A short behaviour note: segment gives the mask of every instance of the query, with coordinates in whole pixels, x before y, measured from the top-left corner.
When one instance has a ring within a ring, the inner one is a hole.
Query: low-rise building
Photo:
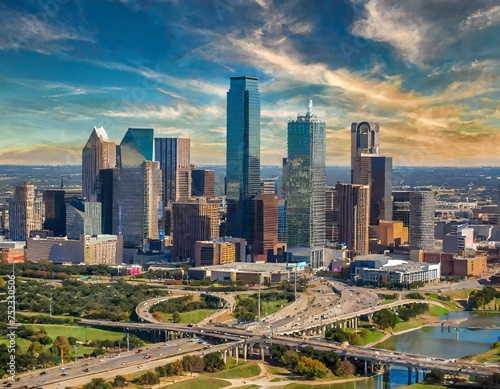
[[[457,277],[463,277],[472,276],[477,277],[484,276],[487,271],[487,259],[486,255],[477,255],[474,253],[464,253],[464,255],[459,255],[455,253],[425,252],[423,254],[423,261],[426,263],[441,263],[441,271],[442,275],[445,275]]]
[[[236,249],[235,244],[231,242],[213,241],[197,241],[195,244],[195,267],[219,265],[222,264],[235,262],[236,258]]]
[[[351,275],[354,279],[375,285],[383,283],[392,283],[409,284],[413,282],[439,282],[441,274],[441,264],[429,264],[393,259],[384,255],[367,255],[365,256],[358,256],[351,264]]]

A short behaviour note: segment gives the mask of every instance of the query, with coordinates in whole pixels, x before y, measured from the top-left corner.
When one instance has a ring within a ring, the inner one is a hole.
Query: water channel
[[[493,343],[500,340],[500,314],[496,313],[470,312],[451,312],[439,318],[445,324],[441,326],[425,327],[417,330],[394,336],[381,343],[376,347],[397,351],[443,358],[459,358],[487,351]],[[373,389],[382,388],[381,376],[371,380],[332,385],[331,389]],[[408,370],[391,367],[391,379],[390,388],[395,388],[408,384]],[[412,380],[415,382],[415,372]]]

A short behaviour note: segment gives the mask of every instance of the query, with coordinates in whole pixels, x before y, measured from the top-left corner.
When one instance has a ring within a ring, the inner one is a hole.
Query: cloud
[[[465,2],[454,0],[443,0],[438,2],[430,0],[425,0],[410,2],[402,2],[394,0],[367,0],[363,5],[361,14],[357,16],[351,27],[352,34],[374,41],[387,43],[396,49],[397,53],[407,62],[421,66],[427,65],[440,57],[445,58],[450,55],[449,51],[455,49],[454,44],[463,44],[461,50],[467,50],[460,55],[466,56],[475,52],[477,48],[470,47],[469,40],[474,40],[469,33],[473,30],[483,29],[499,22],[500,18],[500,5],[490,6],[495,3],[491,0],[479,0],[471,2]]]
[[[4,7],[0,9],[0,50],[15,49],[34,51],[45,54],[60,51],[64,51],[67,49],[64,44],[65,41],[83,41],[94,42],[94,38],[87,33],[83,34],[71,26],[62,24],[58,21],[51,20],[47,20],[48,13],[41,12],[36,15],[9,10]]]
[[[480,30],[491,26],[500,22],[500,5],[496,5],[488,8],[479,9],[470,15],[461,23],[460,27],[465,30],[470,30],[475,29]]]
[[[177,99],[181,99],[183,98],[179,95],[175,93],[158,87],[156,90],[160,91],[160,92],[170,96]]]

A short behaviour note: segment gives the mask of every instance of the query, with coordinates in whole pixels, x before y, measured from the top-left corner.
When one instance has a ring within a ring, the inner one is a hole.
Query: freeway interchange
[[[152,317],[149,309],[157,303],[176,296],[197,293],[179,290],[173,291],[171,296],[157,298],[142,302],[136,308],[136,312],[141,322],[112,322],[100,320],[82,320],[80,324],[116,328],[120,328],[126,331],[158,331],[158,333],[181,333],[189,337],[161,343],[150,345],[139,354],[133,351],[123,352],[112,358],[80,360],[70,364],[62,371],[60,366],[49,369],[42,376],[40,372],[23,374],[19,382],[14,383],[13,388],[42,386],[49,389],[65,386],[75,386],[89,381],[89,374],[93,377],[112,378],[118,374],[127,374],[141,368],[148,369],[168,363],[167,358],[175,358],[190,353],[203,353],[209,346],[201,344],[201,340],[210,341],[210,352],[225,349],[231,344],[239,343],[245,347],[249,344],[260,343],[268,347],[273,343],[287,345],[294,349],[310,345],[317,349],[332,350],[340,354],[362,360],[425,370],[438,369],[453,374],[467,374],[481,376],[489,376],[500,371],[500,364],[482,364],[451,360],[371,348],[341,345],[323,340],[309,339],[296,336],[311,328],[320,328],[325,325],[362,315],[371,314],[381,309],[422,301],[401,298],[389,304],[382,305],[382,300],[373,290],[347,286],[342,282],[325,281],[311,287],[312,292],[298,294],[296,300],[277,312],[265,317],[259,322],[255,322],[242,326],[214,326],[206,320],[196,325],[190,325],[159,322]],[[210,293],[226,301],[223,309],[234,310],[235,298],[228,293]]]

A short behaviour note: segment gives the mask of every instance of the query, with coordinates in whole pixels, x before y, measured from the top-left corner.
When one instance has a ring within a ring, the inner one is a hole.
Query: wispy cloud
[[[500,5],[496,5],[491,7],[479,9],[470,15],[461,23],[460,27],[465,30],[475,29],[480,30],[492,26],[492,25],[500,23]]]
[[[63,24],[59,21],[51,23],[35,15],[16,11],[1,7],[0,10],[0,50],[15,49],[34,51],[45,54],[53,52],[66,50],[65,41],[84,41],[93,42],[94,38],[88,33],[83,34],[71,26]]]

